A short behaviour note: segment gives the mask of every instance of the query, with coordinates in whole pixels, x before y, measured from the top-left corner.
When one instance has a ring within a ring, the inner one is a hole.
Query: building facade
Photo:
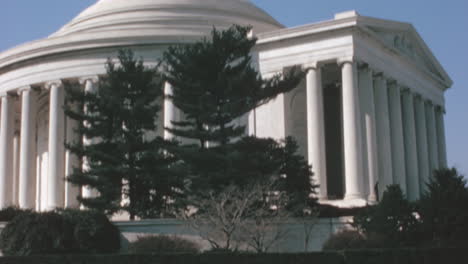
[[[121,48],[130,48],[149,65],[154,65],[169,45],[194,42],[209,34],[213,26],[221,29],[236,24],[253,25],[253,32],[259,39],[253,52],[254,62],[262,76],[267,77],[286,71],[292,66],[300,65],[307,70],[307,76],[299,87],[250,113],[239,121],[247,125],[249,134],[279,139],[289,136],[295,137],[300,145],[300,151],[309,161],[315,174],[315,181],[320,185],[319,196],[322,201],[350,206],[375,202],[388,184],[399,184],[411,200],[418,199],[432,170],[447,165],[444,129],[444,92],[452,86],[452,81],[411,24],[366,17],[353,11],[336,14],[332,20],[291,28],[286,28],[247,0],[100,0],[55,33],[46,38],[21,45],[0,53],[0,208],[12,205],[44,211],[58,207],[78,207],[76,195],[96,195],[86,187],[80,188],[72,185],[65,180],[74,166],[86,169],[86,161],[80,161],[64,148],[64,143],[85,139],[73,132],[77,124],[66,118],[63,112],[64,86],[70,83],[80,84],[87,91],[98,89],[98,79],[105,74],[105,62]],[[181,119],[181,114],[166,100],[158,127],[170,126],[170,121]],[[167,138],[172,136],[160,129],[156,133]],[[170,94],[171,86],[166,84],[165,92]]]

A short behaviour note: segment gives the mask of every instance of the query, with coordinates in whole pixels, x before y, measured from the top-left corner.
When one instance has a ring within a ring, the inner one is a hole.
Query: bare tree
[[[243,190],[238,187],[230,185],[218,193],[211,192],[202,197],[194,197],[191,201],[197,209],[191,214],[185,214],[184,218],[186,219],[190,227],[196,230],[202,238],[208,241],[214,249],[234,250],[238,250],[238,237],[241,227],[245,225],[247,220],[247,216],[257,198],[257,194],[250,189]]]
[[[266,252],[278,242],[286,237],[289,230],[282,225],[291,215],[285,208],[287,198],[286,193],[274,191],[274,183],[266,183],[249,185],[242,188],[238,186],[231,185],[216,193],[212,192],[202,197],[193,198],[192,201],[196,209],[192,210],[191,214],[185,212],[184,217],[190,226],[198,232],[201,237],[209,242],[214,249],[219,249],[235,251],[241,248],[250,248],[258,252]]]

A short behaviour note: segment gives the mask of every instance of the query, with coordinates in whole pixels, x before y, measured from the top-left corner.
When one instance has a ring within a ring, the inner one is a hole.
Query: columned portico
[[[390,120],[391,146],[392,146],[391,153],[392,153],[393,179],[395,184],[399,184],[404,193],[407,193],[406,179],[405,156],[404,140],[403,129],[401,100],[400,87],[394,80],[389,86],[389,98]]]
[[[420,191],[419,180],[417,176],[419,173],[418,166],[418,162],[416,134],[416,128],[414,108],[414,98],[412,93],[409,89],[405,89],[402,95],[403,111],[404,133],[404,141],[405,151],[407,183],[407,198],[413,201],[419,199]]]
[[[12,191],[13,183],[13,136],[14,132],[13,107],[13,99],[9,94],[5,93],[0,94],[1,105],[0,122],[0,208],[4,208],[12,205],[13,199]]]
[[[307,70],[306,80],[307,100],[307,121],[308,155],[309,165],[311,165],[315,176],[316,182],[320,187],[319,192],[319,199],[323,200],[327,198],[327,180],[325,144],[325,128],[323,102],[323,89],[321,79],[321,70],[316,65],[313,67],[309,67]]]
[[[363,189],[362,148],[361,123],[360,116],[359,91],[357,81],[357,70],[356,63],[351,60],[346,60],[338,63],[342,66],[342,95],[344,143],[345,175],[345,200],[364,200],[365,198],[362,191]]]
[[[49,91],[49,133],[48,156],[49,160],[48,175],[48,199],[46,208],[50,210],[64,206],[64,146],[64,118],[65,118],[63,109],[64,101],[64,91],[62,81],[54,81],[46,84],[45,88]]]
[[[20,151],[19,185],[19,204],[20,208],[24,208],[31,209],[35,208],[36,187],[35,189],[36,182],[35,171],[36,165],[36,139],[35,141],[36,129],[34,115],[36,112],[35,103],[36,97],[35,92],[29,86],[18,89],[18,93],[21,97],[21,130],[20,134],[21,138]]]

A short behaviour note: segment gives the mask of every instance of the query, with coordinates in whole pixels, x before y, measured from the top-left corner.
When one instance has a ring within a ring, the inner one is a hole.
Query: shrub
[[[360,249],[377,248],[381,248],[385,247],[386,242],[384,237],[380,235],[376,234],[372,234],[366,235],[356,230],[344,230],[332,235],[324,244],[323,250],[339,250]]]
[[[5,255],[27,256],[32,255],[82,253],[110,253],[118,251],[120,247],[120,237],[118,229],[110,223],[106,216],[99,213],[89,211],[67,210],[62,211],[41,213],[31,212],[26,212],[17,216],[11,221],[7,225],[0,235],[0,247]]]
[[[0,210],[0,222],[8,222],[18,215],[24,213],[31,212],[31,210],[27,210],[18,208],[18,207],[11,206]]]
[[[40,213],[33,213],[31,212],[22,214],[10,221],[0,235],[0,246],[4,255],[13,255],[22,256],[43,254],[74,253],[74,244],[72,230],[72,224],[60,215],[54,212]]]
[[[200,247],[196,243],[186,239],[180,237],[174,236],[169,236],[162,235],[158,236],[148,236],[140,237],[134,242],[130,244],[129,248],[129,252],[135,254],[146,254],[150,253],[154,254],[169,253],[196,253],[200,252]]]
[[[365,236],[381,236],[385,238],[385,247],[413,246],[418,243],[418,233],[419,223],[414,213],[416,208],[405,198],[399,185],[390,185],[384,193],[381,201],[377,206],[369,207],[354,217],[353,225],[359,229]]]
[[[423,195],[420,201],[419,210],[422,224],[422,228],[426,240],[431,241],[431,245],[443,246],[464,245],[468,239],[468,190],[466,186],[466,181],[463,176],[459,174],[455,168],[450,169],[443,169],[435,171],[427,186],[428,192]]]
[[[120,233],[117,227],[114,226],[105,215],[96,211],[86,210],[81,210],[66,209],[58,212],[73,225],[73,234],[76,247],[80,253],[113,253],[119,251],[120,247]]]
[[[323,246],[323,250],[340,250],[360,248],[364,248],[365,240],[364,235],[357,231],[353,230],[344,230],[334,234],[325,242]]]

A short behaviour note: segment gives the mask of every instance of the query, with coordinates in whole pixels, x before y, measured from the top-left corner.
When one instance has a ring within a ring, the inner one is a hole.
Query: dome
[[[266,32],[284,27],[280,23],[248,0],[101,0],[88,8],[50,37],[58,37],[81,33],[108,33],[115,32],[119,35],[129,32],[135,33],[140,32],[144,34],[155,36],[188,35],[197,35],[204,34],[214,26],[221,28],[234,24],[249,25],[253,26],[255,32]]]

